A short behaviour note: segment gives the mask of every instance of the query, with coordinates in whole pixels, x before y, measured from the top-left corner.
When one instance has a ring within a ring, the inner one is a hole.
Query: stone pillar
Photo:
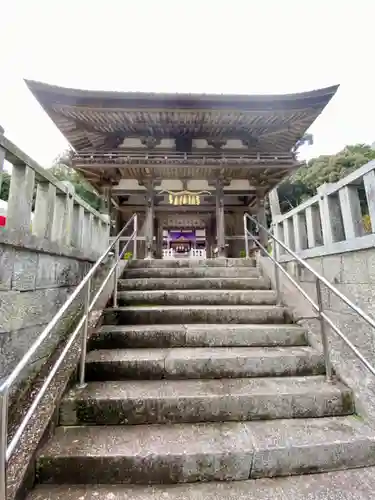
[[[264,194],[258,191],[256,201],[256,213],[258,222],[264,227],[267,228],[267,224],[265,206],[265,201]],[[263,230],[259,226],[259,240],[262,245],[266,248],[268,243],[268,236],[265,230]]]
[[[306,221],[304,216],[304,212],[300,212],[293,216],[293,221],[294,237],[295,249],[297,252],[306,249],[308,246],[307,242],[307,238]]]
[[[145,259],[153,259],[153,248],[154,226],[154,187],[153,183],[149,183],[146,187],[147,191],[146,198],[146,209],[145,232]]]
[[[30,233],[31,229],[31,214],[34,188],[35,178],[35,171],[26,165],[13,165],[13,166],[8,203],[7,218],[7,226],[8,230],[16,230],[20,231],[24,234]]]
[[[224,194],[223,183],[222,179],[218,179],[216,183],[216,234],[218,250],[218,258],[224,258],[226,254],[225,249],[225,232],[224,209]]]
[[[4,170],[5,154],[5,148],[4,150],[1,146],[0,148],[0,192],[1,194],[2,182],[3,174]],[[0,136],[1,134],[1,126],[0,128]]]
[[[281,215],[281,212],[279,199],[277,187],[276,186],[269,194],[269,201],[272,218],[272,222],[274,220],[276,216]]]
[[[312,206],[307,207],[305,211],[306,222],[307,236],[308,244],[308,248],[313,248],[319,245],[323,245],[322,227],[320,217],[320,212],[319,207],[315,205],[310,205]]]
[[[73,221],[73,215],[74,199],[72,193],[68,193],[66,197],[65,207],[64,226],[63,241],[66,246],[72,246]]]
[[[52,229],[54,218],[56,199],[56,187],[52,184],[48,182],[40,182],[37,186],[35,206],[33,225],[33,232],[36,236],[50,240],[52,239]]]
[[[371,221],[372,233],[375,233],[375,173],[373,170],[364,175],[363,178],[366,195],[370,219]]]
[[[294,232],[293,228],[292,219],[290,218],[286,218],[288,219],[284,219],[283,223],[284,235],[284,242],[287,247],[292,250],[295,250]]]
[[[74,204],[73,211],[73,225],[72,240],[73,246],[81,250],[83,246],[84,230],[84,207],[78,204]]]
[[[322,229],[324,245],[329,245],[333,243],[344,239],[344,233],[341,214],[340,203],[339,199],[337,195],[330,195],[326,194],[328,184],[324,184],[318,188],[318,193],[320,196],[319,205],[322,225]]]
[[[65,238],[64,234],[66,227],[66,222],[67,200],[67,194],[58,193],[55,198],[55,207],[52,228],[52,233],[51,240],[61,243]]]
[[[349,185],[339,189],[339,198],[341,206],[341,211],[344,228],[345,236],[347,240],[356,238],[364,235],[364,227],[362,219],[362,215],[358,190],[356,186]]]

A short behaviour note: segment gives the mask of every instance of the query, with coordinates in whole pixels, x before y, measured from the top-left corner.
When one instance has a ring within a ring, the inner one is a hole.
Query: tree
[[[341,151],[333,155],[322,155],[309,161],[305,167],[301,167],[293,176],[283,182],[278,188],[281,209],[283,213],[288,211],[310,197],[315,195],[319,186],[325,183],[332,183],[336,182],[369,161],[375,159],[375,151],[368,145],[364,144],[348,145]]]
[[[1,186],[0,193],[0,199],[6,201],[8,200],[10,185],[10,181],[11,177],[7,172],[3,172],[0,176],[2,176]]]
[[[69,181],[74,186],[76,194],[80,197],[96,210],[100,210],[101,200],[98,194],[94,189],[89,182],[86,181],[82,175],[71,167],[72,150],[66,150],[56,158],[52,167],[51,166],[50,171],[59,181]]]

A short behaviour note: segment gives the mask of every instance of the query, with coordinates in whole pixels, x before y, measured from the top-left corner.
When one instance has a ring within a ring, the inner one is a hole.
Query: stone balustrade
[[[375,161],[371,161],[358,169],[336,183],[322,185],[318,189],[318,194],[287,213],[282,215],[274,215],[273,220],[274,235],[304,258],[308,258],[329,255],[368,248],[372,248],[375,244]],[[368,214],[371,225],[371,230],[366,230],[363,219],[363,214]],[[280,261],[292,260],[289,255],[281,250]],[[359,198],[363,192],[363,200]]]
[[[104,251],[108,244],[109,230],[109,219],[107,215],[99,213],[74,193],[74,187],[68,183],[60,182],[47,170],[43,168],[17,147],[2,134],[0,129],[0,180],[2,175],[5,159],[12,164],[12,171],[7,211],[6,227],[0,231],[0,242],[18,243],[22,246],[41,247],[52,253],[66,253],[88,257],[95,260]],[[32,211],[35,194],[35,207]]]
[[[0,228],[0,379],[7,375],[30,347],[88,271],[91,265],[107,247],[109,242],[109,220],[107,215],[100,214],[75,194],[73,186],[60,182],[3,136],[0,129],[0,185],[5,159],[12,164],[10,190],[6,213],[6,226]],[[29,387],[39,370],[70,331],[70,327],[80,310],[83,296],[69,308],[63,319],[37,352],[28,367],[20,377],[16,388]]]

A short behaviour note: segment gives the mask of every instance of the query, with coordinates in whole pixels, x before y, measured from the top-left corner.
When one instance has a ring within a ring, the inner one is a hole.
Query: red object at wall
[[[6,218],[5,216],[1,216],[0,214],[0,227],[4,227],[6,224]]]

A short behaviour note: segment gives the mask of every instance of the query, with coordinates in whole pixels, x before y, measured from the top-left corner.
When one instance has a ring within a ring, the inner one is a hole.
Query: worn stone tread
[[[351,416],[313,419],[293,419],[258,422],[155,425],[58,427],[51,441],[40,451],[37,463],[40,482],[61,483],[96,483],[99,477],[102,483],[127,483],[140,484],[188,482],[216,480],[228,481],[345,469],[375,464],[375,437],[370,428],[356,418]]]
[[[255,259],[237,258],[200,259],[188,259],[169,259],[131,260],[128,267],[135,268],[194,268],[199,267],[203,268],[210,267],[220,268],[227,267],[255,267],[256,264]]]
[[[140,305],[136,306],[127,306],[105,309],[105,324],[158,324],[162,323],[166,324],[187,323],[208,323],[212,324],[231,323],[241,324],[246,323],[285,323],[286,310],[283,306],[267,305],[191,305],[187,306],[181,305]]]
[[[177,347],[232,346],[275,346],[307,345],[306,332],[302,327],[291,324],[177,324],[141,325],[102,325],[92,338],[90,344],[95,348],[103,349],[110,348],[141,347]]]
[[[60,404],[60,425],[91,424],[110,425],[179,422],[234,421],[262,419],[318,417],[351,414],[353,410],[353,402],[350,390],[341,383],[326,382],[324,376],[312,376],[308,377],[224,379],[216,380],[155,380],[103,382],[90,382],[85,389],[71,389]]]
[[[186,291],[182,290],[143,290],[123,291],[118,293],[118,297],[120,304],[145,304],[149,303],[154,305],[158,304],[175,305],[227,305],[272,305],[276,304],[276,293],[271,290],[190,290]]]
[[[26,500],[172,500],[375,500],[375,467],[357,469],[306,475],[231,482],[218,482],[171,485],[137,486],[125,485],[95,485],[79,486],[39,485]]]
[[[210,289],[258,289],[258,290],[270,288],[269,280],[261,277],[254,277],[244,278],[240,277],[234,278],[217,277],[209,278],[201,278],[141,278],[119,279],[118,284],[119,290],[186,290],[197,289],[201,290]]]
[[[234,347],[148,348],[93,350],[87,354],[86,368],[88,380],[118,380],[126,378],[201,378],[222,378],[262,376],[318,375],[324,373],[324,362],[322,354],[308,346],[294,346],[290,347]]]
[[[121,277],[122,278],[169,278],[173,277],[178,278],[192,278],[196,277],[207,278],[218,277],[222,278],[229,277],[233,278],[238,277],[260,277],[260,272],[258,268],[252,267],[188,267],[174,268],[170,267],[150,268],[134,268],[130,267],[125,269]]]

